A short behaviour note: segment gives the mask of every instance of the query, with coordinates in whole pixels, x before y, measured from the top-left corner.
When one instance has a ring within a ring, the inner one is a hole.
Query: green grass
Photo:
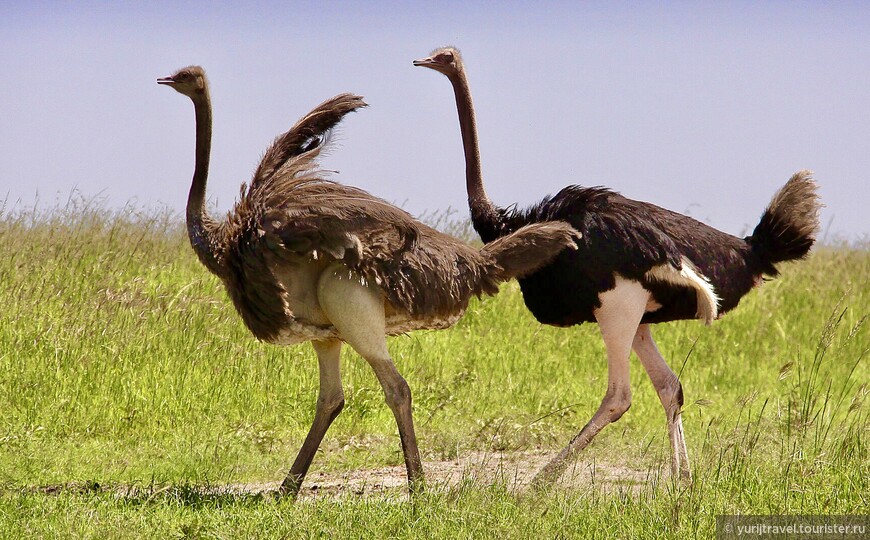
[[[0,214],[0,524],[0,538],[79,537],[133,538],[342,537],[383,538],[453,537],[713,537],[716,514],[867,514],[870,471],[867,445],[870,330],[870,251],[864,246],[825,246],[803,263],[783,266],[784,276],[749,294],[735,311],[708,328],[694,321],[659,326],[653,330],[663,354],[682,375],[686,399],[684,422],[696,480],[689,488],[661,480],[633,489],[586,487],[538,494],[512,490],[509,481],[467,481],[451,487],[437,486],[421,496],[324,497],[292,503],[254,495],[235,495],[221,485],[282,480],[310,424],[316,397],[317,365],[310,346],[278,347],[257,343],[244,328],[218,282],[198,264],[175,217],[130,209],[114,213],[80,200],[61,208]],[[606,376],[603,345],[594,324],[563,330],[539,326],[525,309],[516,284],[508,284],[499,296],[474,303],[455,329],[391,338],[390,351],[412,389],[419,442],[425,463],[475,452],[558,451],[591,416],[603,395]],[[366,363],[348,349],[342,358],[347,405],[328,433],[313,471],[350,471],[402,463],[394,420]],[[669,453],[663,412],[645,374],[633,358],[633,406],[619,422],[603,431],[582,457],[600,463],[667,471]]]

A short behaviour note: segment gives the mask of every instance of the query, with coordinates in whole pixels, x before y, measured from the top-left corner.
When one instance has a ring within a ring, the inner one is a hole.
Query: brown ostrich
[[[385,336],[420,329],[439,329],[451,326],[462,315],[471,297],[497,293],[499,282],[534,271],[568,247],[575,247],[576,231],[564,221],[532,225],[478,250],[414,220],[409,214],[361,190],[325,179],[315,162],[326,141],[328,132],[348,113],[366,105],[359,96],[344,93],[322,103],[271,144],[248,186],[242,186],[240,199],[222,222],[210,217],[205,210],[205,196],[209,162],[212,119],[208,82],[203,68],[192,65],[156,82],[169,86],[193,100],[196,122],[196,162],[186,210],[189,239],[200,261],[222,281],[246,326],[259,340],[282,345],[311,341],[319,361],[320,387],[312,426],[278,493],[296,496],[325,432],[344,406],[339,357],[342,342],[347,343],[367,361],[378,378],[397,423],[410,487],[412,492],[424,477],[413,425],[410,389],[390,358]]]
[[[752,235],[742,239],[724,233],[693,219],[646,202],[632,200],[603,187],[569,186],[526,210],[496,207],[488,198],[483,185],[472,98],[460,53],[452,46],[435,50],[429,57],[413,62],[446,75],[454,89],[466,162],[466,186],[473,225],[486,244],[531,223],[549,220],[565,220],[583,234],[576,250],[560,254],[552,263],[518,279],[526,305],[540,323],[563,326],[597,321],[607,350],[608,384],[604,398],[592,418],[572,440],[536,477],[537,486],[557,478],[569,463],[606,425],[619,419],[630,407],[629,355],[633,349],[653,383],[665,411],[671,448],[671,474],[689,480],[691,475],[681,417],[683,394],[681,383],[658,350],[651,333],[650,323],[699,318],[708,324],[733,308],[765,276],[778,276],[777,263],[804,258],[814,243],[820,206],[816,185],[809,171],[797,172],[773,198]]]

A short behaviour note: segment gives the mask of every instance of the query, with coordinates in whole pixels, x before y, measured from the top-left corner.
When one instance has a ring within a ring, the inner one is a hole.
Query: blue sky
[[[735,235],[748,234],[774,192],[799,168],[814,169],[824,200],[823,226],[827,234],[855,239],[870,236],[870,218],[865,214],[870,188],[870,2],[663,3],[571,2],[210,2],[87,3],[11,1],[0,5],[0,195],[8,207],[65,200],[73,189],[120,207],[129,202],[183,209],[193,167],[193,111],[187,99],[155,84],[155,79],[188,64],[202,64],[211,76],[215,131],[209,194],[219,211],[227,209],[255,167],[266,145],[318,102],[347,90],[365,96],[370,107],[346,119],[323,166],[338,171],[337,180],[363,188],[418,214],[453,208],[465,216],[464,165],[452,89],[443,75],[410,65],[439,45],[452,44],[462,49],[477,109],[484,174],[488,192],[496,203],[528,205],[568,184],[605,185],[632,197],[685,213]]]

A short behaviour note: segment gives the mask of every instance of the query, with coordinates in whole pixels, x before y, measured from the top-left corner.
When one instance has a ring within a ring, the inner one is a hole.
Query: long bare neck
[[[203,264],[216,274],[220,274],[220,266],[218,260],[217,224],[207,213],[205,207],[206,189],[210,157],[212,130],[212,115],[209,95],[207,87],[202,93],[196,95],[191,98],[194,104],[196,126],[195,169],[189,193],[186,212],[188,234],[192,247]]]
[[[487,196],[483,183],[477,131],[473,102],[468,82],[463,69],[449,77],[454,89],[466,164],[466,184],[469,206],[474,227],[481,236],[484,242],[488,242],[499,236],[495,231],[499,229],[497,209]]]

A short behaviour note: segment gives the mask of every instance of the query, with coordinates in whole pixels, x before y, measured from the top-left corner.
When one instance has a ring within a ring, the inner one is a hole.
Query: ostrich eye
[[[172,78],[178,83],[188,83],[192,81],[193,77],[191,73],[186,71],[177,74]]]
[[[441,56],[440,60],[447,63],[452,63],[454,60],[454,55],[451,53],[443,53]]]

